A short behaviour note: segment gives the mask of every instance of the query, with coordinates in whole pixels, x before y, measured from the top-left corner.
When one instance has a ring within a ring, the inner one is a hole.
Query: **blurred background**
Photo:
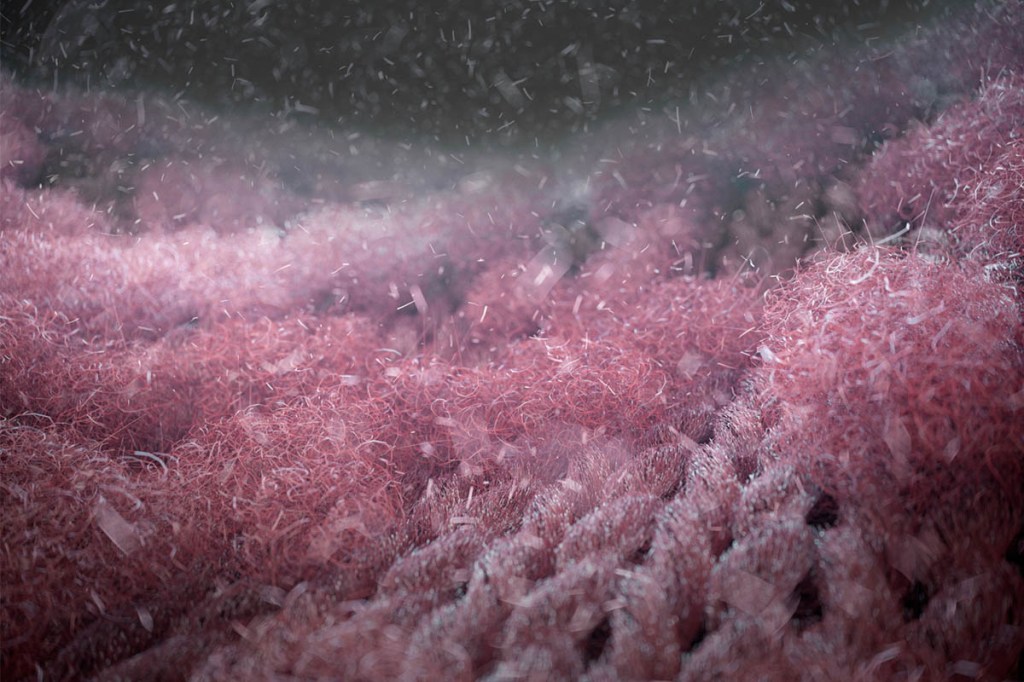
[[[240,105],[276,114],[289,114],[323,124],[366,127],[380,133],[434,137],[439,142],[463,144],[485,139],[506,144],[538,143],[587,129],[593,122],[622,111],[680,101],[723,67],[756,69],[762,59],[800,53],[837,44],[875,40],[958,5],[954,2],[898,0],[697,0],[673,3],[663,0],[482,0],[478,2],[313,0],[286,2],[271,0],[189,0],[150,2],[131,0],[73,0],[63,3],[11,0],[2,9],[0,58],[5,69],[23,81],[96,89],[157,90],[209,105]]]

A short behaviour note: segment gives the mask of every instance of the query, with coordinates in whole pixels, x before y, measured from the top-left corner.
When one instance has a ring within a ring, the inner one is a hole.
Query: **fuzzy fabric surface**
[[[71,679],[994,680],[1020,678],[1024,631],[1024,3],[973,4],[872,40],[778,56],[718,73],[685,98],[608,117],[548,150],[458,148],[305,123],[301,116],[248,117],[161,92],[45,86],[5,73],[0,84],[0,547],[3,679]],[[497,86],[506,103],[526,97],[507,79]]]

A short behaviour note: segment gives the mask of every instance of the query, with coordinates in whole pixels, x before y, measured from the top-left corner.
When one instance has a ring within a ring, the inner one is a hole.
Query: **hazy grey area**
[[[371,2],[308,0],[300,2],[195,0],[152,2],[129,0],[70,0],[55,10],[31,0],[20,8],[4,7],[6,66],[37,82],[104,89],[152,89],[195,101],[281,113],[334,126],[354,124],[395,135],[424,134],[455,145],[486,141],[507,144],[550,143],[606,117],[645,107],[657,108],[686,97],[724,68],[756,69],[766,59],[828,47],[843,42],[875,39],[958,5],[947,2],[812,0],[700,0],[672,3],[655,0],[425,2],[395,1]]]

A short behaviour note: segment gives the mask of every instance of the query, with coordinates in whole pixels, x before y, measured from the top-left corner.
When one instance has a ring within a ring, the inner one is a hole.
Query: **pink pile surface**
[[[131,679],[1005,679],[1019,673],[1024,641],[1024,36],[1024,5],[1007,1],[842,54],[823,51],[728,77],[686,120],[622,119],[593,136],[583,207],[567,207],[556,163],[535,157],[493,161],[462,177],[444,152],[279,129],[258,145],[253,121],[224,119],[160,96],[42,91],[4,78],[0,113],[0,470],[3,677]],[[324,144],[380,162],[344,178],[322,173],[301,193],[280,170]],[[401,173],[408,164],[432,164],[443,187]]]

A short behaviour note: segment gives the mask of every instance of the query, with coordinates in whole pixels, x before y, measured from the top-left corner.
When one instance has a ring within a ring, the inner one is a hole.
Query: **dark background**
[[[685,96],[700,78],[720,68],[787,51],[806,51],[844,39],[863,39],[943,11],[955,3],[876,0],[692,0],[612,0],[608,2],[544,0],[419,1],[285,0],[167,0],[147,3],[130,0],[75,0],[59,5],[37,0],[12,0],[2,5],[2,58],[4,67],[23,80],[96,88],[159,89],[210,104],[247,105],[276,112],[288,111],[335,124],[371,125],[383,130],[430,135],[449,140],[496,138],[519,141],[580,130],[594,120],[627,107],[657,106],[659,102]]]

